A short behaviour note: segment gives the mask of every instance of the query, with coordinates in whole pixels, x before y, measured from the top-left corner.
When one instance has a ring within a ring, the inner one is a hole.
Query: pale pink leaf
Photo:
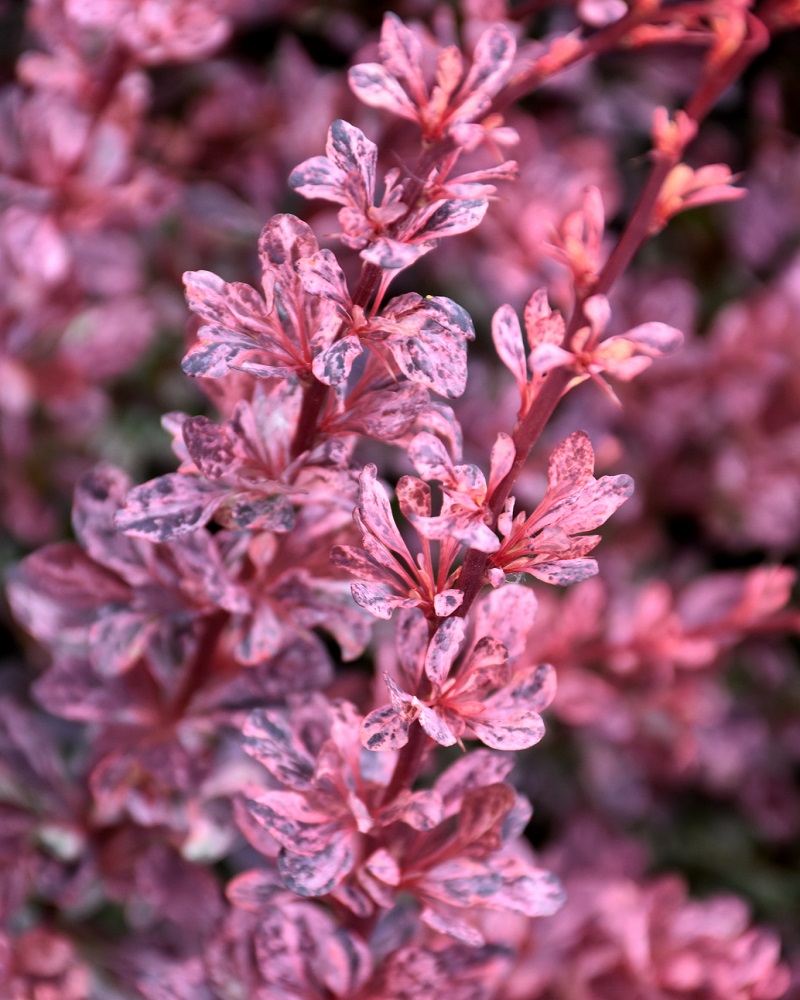
[[[330,892],[346,878],[357,860],[351,837],[343,837],[332,841],[325,849],[314,855],[302,856],[291,853],[285,849],[279,854],[278,861],[279,870],[286,886],[299,895],[309,897],[321,896]]]
[[[513,375],[521,393],[527,384],[527,375],[525,353],[523,344],[521,327],[516,313],[510,305],[503,305],[495,313],[492,320],[492,336],[495,348],[500,359]]]
[[[277,780],[293,789],[300,791],[310,788],[314,767],[313,759],[297,738],[294,732],[283,715],[275,711],[256,709],[249,714],[244,724],[242,745],[245,751],[265,766]]]
[[[588,435],[582,431],[576,431],[556,447],[550,457],[548,467],[548,492],[565,496],[576,492],[592,480],[594,469],[594,452]]]
[[[423,226],[416,231],[415,239],[421,236],[428,238],[441,238],[465,233],[475,228],[480,224],[488,209],[488,200],[452,199],[443,203],[431,214],[427,218]]]
[[[293,791],[269,790],[248,797],[245,802],[250,813],[275,839],[279,844],[295,853],[305,856],[315,855],[326,848],[339,830],[338,820],[331,820],[327,812],[313,807],[306,795]]]
[[[115,523],[118,529],[128,534],[155,542],[171,541],[195,531],[207,523],[227,493],[225,488],[196,477],[174,472],[135,487],[127,496],[125,506],[115,515]]]
[[[445,618],[452,614],[463,604],[464,592],[456,589],[449,589],[436,594],[434,598],[434,609],[438,617]]]
[[[457,741],[457,736],[438,711],[421,705],[419,711],[419,723],[428,736],[441,746],[453,746]]]
[[[416,87],[421,86],[421,72],[422,48],[419,39],[403,22],[398,16],[391,12],[386,12],[383,19],[379,46],[380,58],[390,73]]]
[[[431,491],[429,486],[421,480],[412,476],[404,476],[398,482],[396,489],[396,494],[401,511],[407,519],[412,520],[416,517],[431,517]]]
[[[349,194],[345,189],[346,173],[336,166],[325,156],[315,156],[300,163],[291,173],[288,180],[289,186],[307,199],[320,199],[347,206],[351,200]]]
[[[418,117],[418,112],[397,80],[382,65],[375,63],[367,63],[354,66],[348,71],[348,82],[353,93],[364,103],[370,106],[382,108],[409,120],[416,121]]]
[[[452,664],[457,654],[465,634],[465,621],[461,618],[448,618],[438,628],[430,641],[425,660],[425,672],[431,682],[438,687],[442,686],[448,677]]]
[[[547,583],[562,586],[570,586],[596,575],[599,570],[597,561],[593,559],[573,559],[532,565],[526,570],[535,577]]]
[[[364,260],[388,271],[402,270],[408,267],[435,247],[435,241],[416,243],[406,243],[389,237],[381,236],[375,240],[368,247],[361,251],[360,257]]]
[[[520,712],[520,713],[490,720],[480,721],[471,718],[468,726],[482,742],[493,749],[509,751],[526,749],[541,741],[545,731],[544,723],[539,715],[532,712]]]
[[[357,336],[351,335],[340,339],[318,355],[314,360],[312,368],[314,374],[317,379],[327,385],[335,386],[345,381],[349,376],[355,359],[360,356],[363,350],[360,340]]]
[[[334,301],[343,316],[347,315],[351,307],[351,301],[343,273],[333,253],[326,248],[311,256],[299,260],[296,269],[301,278],[304,288],[309,294]]]
[[[462,94],[481,94],[493,97],[505,80],[516,53],[516,41],[508,27],[500,22],[491,26],[481,34],[473,53],[473,62],[461,89]]]
[[[377,146],[365,136],[361,130],[345,121],[337,118],[329,128],[326,150],[327,156],[339,169],[351,176],[350,183],[356,186],[354,201],[366,206],[372,202],[374,190],[377,159]]]
[[[439,933],[447,935],[472,948],[481,948],[485,943],[485,939],[478,929],[464,920],[451,913],[441,912],[429,906],[423,909],[420,914],[420,921]]]
[[[398,714],[393,705],[386,705],[368,714],[361,724],[361,738],[363,746],[368,750],[381,751],[398,749],[408,743],[409,720]]]

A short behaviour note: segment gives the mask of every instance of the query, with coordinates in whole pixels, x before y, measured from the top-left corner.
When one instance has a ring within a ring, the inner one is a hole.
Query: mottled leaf
[[[198,478],[178,473],[172,473],[157,478],[133,489],[128,495],[125,506],[116,513],[115,522],[119,530],[131,535],[159,542],[171,541],[197,530],[208,522],[227,492],[225,488]]]
[[[295,735],[283,714],[274,711],[258,709],[251,712],[245,722],[243,730],[243,747],[245,751],[265,766],[277,780],[295,790],[301,791],[309,788],[314,769],[314,761]]]
[[[500,359],[513,375],[520,390],[523,391],[527,383],[527,374],[525,354],[520,324],[516,312],[508,305],[503,305],[495,313],[492,320],[492,336],[495,348]]]
[[[351,871],[357,859],[350,836],[333,840],[323,851],[311,856],[301,856],[282,849],[278,859],[278,867],[287,887],[301,896],[312,897],[325,895],[338,885]]]
[[[430,681],[438,687],[442,686],[447,679],[453,662],[457,654],[465,634],[465,623],[463,618],[448,618],[438,628],[431,639],[425,661],[425,671]]]
[[[384,67],[376,63],[357,64],[349,70],[348,79],[351,90],[361,101],[370,106],[382,108],[412,121],[417,120],[417,111],[400,84]]]
[[[400,748],[408,742],[409,721],[397,713],[392,705],[386,705],[366,715],[361,726],[361,740],[366,749],[376,751],[391,750]]]

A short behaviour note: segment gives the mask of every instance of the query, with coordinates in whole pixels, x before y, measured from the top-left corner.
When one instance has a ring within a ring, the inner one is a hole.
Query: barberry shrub
[[[24,509],[37,486],[25,455],[52,421],[72,495],[71,540],[50,540],[10,570],[7,598],[33,665],[8,665],[9,691],[0,701],[0,985],[10,998],[260,1000],[572,1000],[776,1000],[789,990],[796,939],[753,924],[733,875],[705,886],[673,845],[692,822],[681,797],[717,805],[731,828],[786,853],[800,816],[792,775],[798,747],[786,634],[800,630],[786,556],[799,532],[763,529],[750,505],[699,500],[689,452],[702,419],[734,442],[701,481],[741,488],[743,437],[778,428],[790,454],[800,423],[789,389],[772,393],[788,338],[778,329],[797,286],[797,263],[760,299],[723,310],[706,338],[698,336],[699,275],[678,277],[638,255],[679,214],[746,195],[729,165],[704,160],[726,144],[703,125],[719,100],[800,17],[790,1],[621,2],[419,5],[384,14],[374,37],[350,9],[205,0],[98,3],[34,0],[27,18],[37,49],[23,54],[2,106],[0,250],[8,289],[0,383],[10,530],[19,543],[38,535]],[[182,371],[206,395],[206,413],[166,413],[176,464],[137,485],[98,437],[113,379],[128,374],[176,311],[175,286],[183,268],[190,319]],[[768,537],[759,560],[715,561],[699,527],[739,519],[743,546]],[[249,25],[260,20],[286,29],[267,82],[245,61]],[[647,173],[628,194],[612,161],[632,133],[649,142]],[[314,66],[298,41],[318,19],[348,72]],[[761,470],[769,509],[800,513],[796,483],[770,485],[771,466]],[[767,314],[770,349],[750,343],[746,309]],[[737,415],[737,360],[761,373],[740,400],[753,426]],[[664,492],[678,496],[672,528],[658,518]],[[697,508],[694,546],[677,537]],[[637,96],[608,67],[642,80]]]

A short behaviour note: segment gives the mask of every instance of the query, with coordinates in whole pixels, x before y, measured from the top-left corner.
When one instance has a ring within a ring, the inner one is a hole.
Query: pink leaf
[[[352,869],[356,861],[356,857],[351,837],[343,837],[332,841],[324,850],[310,856],[300,856],[283,849],[278,858],[278,866],[287,888],[302,896],[313,897],[325,895],[342,882]]]
[[[387,70],[395,76],[406,80],[415,91],[423,86],[420,69],[422,57],[422,49],[419,39],[403,22],[397,15],[387,11],[383,20],[379,48],[380,57]]]
[[[419,116],[414,106],[397,80],[381,64],[367,63],[354,66],[348,71],[348,81],[352,91],[362,102],[370,106],[382,108],[409,120],[416,121]]]
[[[532,565],[527,569],[534,577],[548,583],[561,586],[570,586],[596,575],[600,569],[595,559],[573,559]]]
[[[228,427],[220,427],[204,416],[186,418],[182,426],[182,436],[187,449],[196,466],[204,477],[214,480],[222,479],[226,475],[237,460],[235,452],[235,439]]]
[[[375,177],[377,158],[377,146],[367,138],[361,130],[341,119],[336,119],[329,128],[326,152],[330,160],[345,173],[354,177],[351,183],[358,185],[357,196],[354,200],[364,205],[371,203],[375,186]]]
[[[512,754],[500,753],[478,748],[464,755],[442,773],[436,781],[435,789],[442,797],[447,815],[452,815],[459,811],[464,797],[474,790],[503,781],[514,767],[515,760]]]
[[[582,431],[577,431],[559,444],[550,456],[548,468],[548,491],[559,496],[573,494],[592,479],[594,470],[594,453],[588,435]]]
[[[398,714],[393,705],[387,705],[370,713],[363,721],[361,727],[361,739],[364,747],[369,750],[380,751],[397,749],[405,745],[408,741],[409,720]]]
[[[508,650],[509,657],[513,660],[522,653],[536,613],[537,603],[535,595],[531,589],[517,584],[508,584],[488,593],[477,603],[473,614],[476,636],[491,635],[500,640]]]
[[[472,948],[481,948],[485,943],[484,937],[477,928],[451,913],[441,912],[431,907],[425,907],[420,914],[420,920],[435,931],[449,936]]]
[[[439,438],[428,432],[421,432],[412,439],[408,449],[409,456],[420,476],[426,480],[438,480],[442,482],[449,482],[454,474],[454,467],[449,455]]]
[[[251,712],[244,724],[242,741],[244,750],[266,767],[277,780],[293,789],[300,791],[310,788],[315,763],[307,751],[300,743],[283,715],[274,711],[259,709]]]
[[[475,228],[480,224],[488,209],[488,200],[453,199],[445,202],[437,208],[426,220],[423,226],[415,232],[415,237],[436,238],[451,236],[467,232]]]
[[[437,710],[420,705],[419,712],[419,723],[428,736],[441,746],[453,746],[457,741],[458,734],[454,732]]]
[[[434,609],[438,617],[447,617],[452,614],[463,604],[464,592],[456,589],[451,589],[437,593],[434,598]]]
[[[226,494],[225,488],[198,478],[177,473],[171,473],[134,488],[128,495],[125,506],[115,515],[115,523],[118,529],[128,534],[155,542],[164,542],[174,540],[197,530],[208,522]]]
[[[313,361],[313,371],[316,378],[328,385],[335,386],[345,381],[350,374],[355,359],[361,355],[363,348],[357,336],[346,336],[318,355]]]
[[[274,871],[269,869],[254,869],[237,874],[226,886],[225,893],[229,901],[236,907],[255,913],[260,913],[265,907],[271,903],[275,896],[284,893],[284,886]]]
[[[465,621],[460,618],[448,618],[438,628],[431,639],[425,661],[425,671],[430,681],[438,687],[442,686],[449,675],[450,669],[463,640],[465,632]]]
[[[348,315],[351,307],[351,301],[343,273],[331,250],[323,249],[312,256],[299,260],[296,269],[301,278],[304,289],[310,294],[333,301],[338,306],[342,316]]]
[[[545,730],[544,724],[540,716],[531,712],[519,712],[518,714],[507,716],[501,719],[479,721],[470,719],[469,727],[480,740],[493,749],[510,751],[526,749],[538,743],[543,737]]]
[[[513,375],[521,392],[523,391],[527,383],[527,372],[522,333],[516,312],[508,305],[503,305],[495,313],[492,320],[492,336],[495,348],[500,359]]]
[[[505,80],[516,53],[516,41],[507,26],[498,23],[493,25],[481,34],[473,53],[473,62],[461,89],[463,94],[480,94],[492,96],[497,92]]]
[[[308,856],[316,855],[327,847],[340,828],[338,820],[331,820],[327,813],[310,805],[308,796],[294,791],[268,790],[247,798],[246,803],[250,813],[275,839],[279,844],[297,854]]]
[[[364,260],[388,271],[397,271],[407,268],[432,249],[435,245],[435,241],[416,243],[408,243],[382,236],[373,241],[366,249],[362,250],[360,256]]]
[[[428,485],[415,477],[405,476],[398,481],[396,492],[400,508],[404,516],[409,519],[416,517],[429,517],[431,513],[431,491]]]
[[[89,634],[91,649],[91,662],[99,674],[108,676],[123,673],[131,668],[144,653],[157,626],[157,622],[142,613],[119,610],[101,616],[92,627]]]
[[[315,156],[300,163],[291,173],[288,180],[289,186],[307,199],[320,199],[344,205],[350,204],[350,194],[345,190],[346,174],[325,156]]]

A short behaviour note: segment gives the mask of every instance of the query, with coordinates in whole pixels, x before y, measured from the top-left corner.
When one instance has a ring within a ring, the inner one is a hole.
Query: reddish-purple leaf
[[[130,590],[120,579],[90,559],[74,543],[57,543],[42,548],[25,559],[12,573],[8,587],[9,601],[19,622],[40,641],[55,644],[62,648],[76,646],[82,653],[86,643],[86,629],[95,617],[97,608],[107,603],[125,604],[130,598]]]

